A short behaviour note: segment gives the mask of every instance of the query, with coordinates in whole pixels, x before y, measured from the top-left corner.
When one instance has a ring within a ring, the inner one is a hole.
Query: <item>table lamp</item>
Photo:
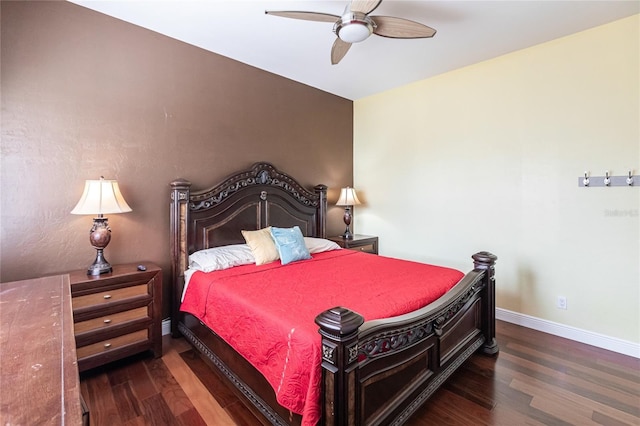
[[[90,231],[89,236],[90,243],[97,250],[95,261],[88,268],[87,275],[98,275],[111,272],[112,268],[104,256],[103,251],[111,240],[111,230],[108,224],[108,219],[102,215],[107,214],[131,212],[132,210],[123,198],[116,180],[105,180],[102,176],[99,180],[86,180],[84,190],[80,200],[71,212],[73,214],[94,214],[98,216],[93,218],[93,226]]]
[[[350,226],[352,218],[352,206],[361,204],[356,194],[355,189],[350,187],[346,187],[341,189],[340,196],[336,204],[338,206],[345,206],[345,212],[343,218],[346,225],[346,229],[344,234],[342,235],[344,239],[353,239],[353,235],[350,231]]]

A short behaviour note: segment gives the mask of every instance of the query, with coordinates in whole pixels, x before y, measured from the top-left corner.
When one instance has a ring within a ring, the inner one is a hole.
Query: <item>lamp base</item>
[[[352,233],[350,232],[349,227],[347,227],[344,234],[342,236],[343,239],[347,239],[351,240],[354,237]]]
[[[112,267],[108,261],[104,257],[103,253],[103,249],[96,249],[97,251],[96,259],[94,261],[92,265],[90,265],[87,271],[87,275],[97,276],[106,273],[112,272]]]
[[[93,225],[89,237],[91,245],[97,250],[96,257],[92,265],[88,268],[87,275],[91,275],[96,276],[105,273],[112,272],[112,268],[108,261],[104,258],[103,249],[109,244],[111,237],[111,231],[108,223],[108,219],[99,215],[100,216],[93,219]]]
[[[345,239],[353,239],[353,235],[350,230],[350,226],[352,218],[351,211],[351,206],[346,206],[345,208],[345,212],[343,218],[346,228],[345,233],[341,236]]]

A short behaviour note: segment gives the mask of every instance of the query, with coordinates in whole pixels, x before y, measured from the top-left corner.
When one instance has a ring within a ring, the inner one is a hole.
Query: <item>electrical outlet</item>
[[[557,308],[560,309],[566,310],[567,308],[567,301],[566,297],[562,296],[558,296],[557,299]]]

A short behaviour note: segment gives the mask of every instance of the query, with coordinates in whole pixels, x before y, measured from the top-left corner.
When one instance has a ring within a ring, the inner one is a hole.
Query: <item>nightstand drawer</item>
[[[341,247],[345,249],[355,250],[357,251],[374,254],[378,255],[378,237],[374,236],[355,234],[352,238],[346,239],[341,236],[332,237],[328,237],[328,239],[337,243]]]
[[[354,247],[350,247],[349,249],[368,253],[377,254],[376,249],[374,244],[368,244],[366,245]]]
[[[82,333],[103,330],[127,323],[136,320],[150,318],[147,306],[117,313],[79,322],[75,324],[75,334],[77,335]]]
[[[78,359],[81,360],[84,358],[101,353],[106,353],[124,347],[124,346],[147,341],[149,338],[147,329],[144,329],[128,334],[109,339],[89,345],[77,348],[76,351]]]
[[[148,286],[146,283],[140,285],[112,290],[81,296],[73,297],[73,306],[74,310],[90,307],[99,308],[99,305],[121,301],[138,296],[143,296],[148,295]]]

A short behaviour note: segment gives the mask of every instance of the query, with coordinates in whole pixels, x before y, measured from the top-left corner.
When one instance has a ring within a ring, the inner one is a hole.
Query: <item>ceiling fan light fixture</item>
[[[345,42],[350,43],[356,43],[361,42],[368,38],[372,33],[375,25],[371,19],[364,14],[352,13],[348,13],[343,16],[340,21],[337,22],[334,28],[334,31],[339,38]]]
[[[331,64],[335,65],[339,63],[354,43],[358,43],[363,41],[373,34],[383,37],[394,39],[430,38],[435,35],[436,30],[423,24],[407,19],[391,16],[376,16],[370,17],[369,14],[378,7],[383,0],[351,0],[346,6],[342,15],[335,15],[327,13],[300,11],[264,11],[268,14],[287,18],[311,21],[333,23],[333,32],[336,36],[331,49]]]

